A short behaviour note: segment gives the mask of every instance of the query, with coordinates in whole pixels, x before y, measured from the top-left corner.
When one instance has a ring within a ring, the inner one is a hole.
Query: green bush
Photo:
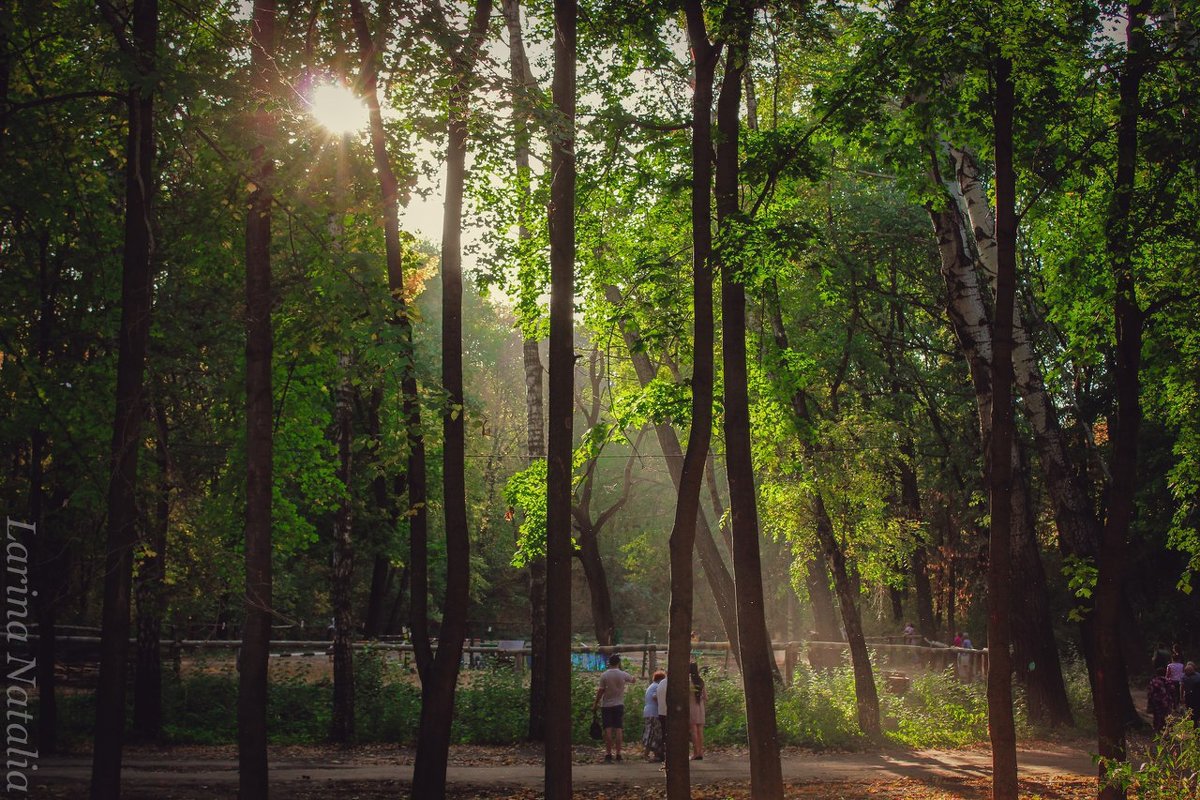
[[[850,747],[861,743],[863,738],[858,726],[853,674],[848,666],[836,670],[815,672],[803,666],[798,666],[790,686],[777,693],[776,706],[781,741],[785,744],[805,746],[818,749]]]
[[[1181,715],[1170,718],[1167,725],[1154,739],[1145,752],[1140,754],[1131,752],[1129,761],[1107,764],[1105,774],[1110,784],[1117,786],[1141,800],[1177,800],[1200,797],[1200,733],[1191,719]]]
[[[959,747],[985,740],[987,736],[987,705],[984,685],[977,683],[965,684],[957,679],[952,666],[944,672],[921,674],[912,676],[907,693],[903,697],[881,692],[882,713],[895,723],[886,734],[890,739],[910,747]]]
[[[528,726],[528,690],[521,676],[506,666],[470,673],[469,683],[459,685],[455,702],[455,712],[451,736],[454,742],[477,744],[503,744],[521,741],[525,737]]]

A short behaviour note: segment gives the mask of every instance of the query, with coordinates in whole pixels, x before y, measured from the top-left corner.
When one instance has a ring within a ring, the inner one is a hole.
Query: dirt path
[[[984,749],[907,751],[898,749],[869,753],[817,753],[788,749],[783,754],[784,779],[790,784],[902,783],[913,782],[936,786],[976,784],[990,775],[990,752]],[[411,751],[347,751],[289,748],[271,760],[271,783],[285,797],[320,797],[355,798],[394,797],[411,779]],[[124,761],[124,783],[127,797],[186,798],[235,796],[237,780],[236,762],[225,751],[206,758],[203,751],[132,752]],[[507,796],[498,789],[533,790],[542,786],[543,772],[533,750],[518,748],[472,748],[467,758],[457,752],[448,771],[448,781],[456,798]],[[635,758],[619,764],[595,763],[592,748],[578,748],[573,774],[577,790],[634,790],[653,797],[666,783],[659,766]],[[1021,777],[1041,781],[1057,778],[1086,779],[1095,774],[1088,752],[1072,746],[1048,744],[1019,751]],[[90,759],[84,755],[41,759],[32,796],[52,798],[82,797],[90,775]],[[743,750],[714,750],[691,766],[692,783],[696,787],[749,784],[749,762]]]

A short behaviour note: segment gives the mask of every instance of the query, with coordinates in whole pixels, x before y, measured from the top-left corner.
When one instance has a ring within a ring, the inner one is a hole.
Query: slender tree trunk
[[[1029,691],[1031,717],[1048,725],[1072,724],[1050,613],[1045,575],[1033,530],[1033,510],[1030,505],[1024,444],[1014,436],[1010,450],[1010,468],[1016,477],[1011,495],[1012,557],[1028,577],[1022,592],[1013,594],[1013,611],[1020,623],[1012,629],[1020,675]],[[971,373],[979,412],[981,442],[990,441],[993,396],[993,341],[979,279],[967,251],[968,233],[954,205],[942,211],[929,210],[941,252],[942,273],[948,287],[948,313]],[[978,244],[982,271],[994,280],[996,275],[995,225],[984,195],[975,182],[974,162],[963,151],[953,151],[966,205]],[[938,170],[934,161],[934,177],[940,181]],[[965,163],[971,163],[972,171],[964,172]],[[1014,331],[1016,325],[1020,315],[1014,315]]]
[[[782,799],[783,789],[774,703],[774,685],[770,660],[770,643],[765,623],[758,520],[751,451],[746,350],[745,286],[735,278],[731,261],[721,257],[722,319],[726,458],[729,484],[734,570],[743,679],[746,700],[751,770],[751,792],[755,797],[770,800]],[[726,66],[717,112],[718,137],[715,190],[719,225],[731,225],[738,215],[738,151],[741,77],[747,62],[752,12],[748,4],[736,4],[733,21],[735,32],[726,47]]]
[[[275,0],[255,0],[252,23],[251,56],[252,84],[258,106],[251,123],[255,141],[251,155],[254,184],[249,198],[246,229],[246,373],[247,487],[245,537],[245,617],[239,661],[238,735],[239,743],[239,796],[243,798],[268,798],[267,716],[268,652],[271,630],[272,577],[273,413],[272,379],[271,264],[270,258],[273,161],[266,152],[276,132],[269,107],[274,66],[276,11]]]
[[[336,743],[347,744],[353,741],[355,733],[354,698],[352,586],[353,571],[352,512],[352,478],[353,396],[349,372],[352,368],[350,356],[343,354],[339,358],[339,369],[342,374],[340,385],[336,391],[335,424],[338,455],[338,479],[342,482],[344,494],[339,501],[334,520],[331,584],[331,602],[334,619],[333,652],[333,688],[330,739]]]
[[[1094,703],[1097,719],[1101,776],[1105,761],[1125,759],[1125,728],[1121,712],[1122,696],[1129,688],[1117,682],[1123,663],[1119,639],[1121,597],[1129,531],[1136,509],[1137,436],[1141,420],[1140,395],[1140,364],[1144,315],[1137,300],[1134,261],[1137,239],[1131,214],[1134,198],[1140,112],[1140,84],[1147,67],[1149,45],[1145,32],[1145,18],[1152,4],[1148,0],[1128,5],[1125,60],[1118,77],[1119,97],[1114,188],[1106,226],[1107,251],[1114,284],[1116,414],[1109,467],[1112,482],[1099,554],[1094,616],[1097,671]],[[1121,796],[1115,788],[1105,788],[1100,795],[1105,800]]]
[[[1013,592],[1012,621],[1013,665],[1018,679],[1025,687],[1030,723],[1050,727],[1073,725],[1073,719],[1067,697],[1055,640],[1049,625],[1050,615],[1046,578],[1038,548],[1032,502],[1030,498],[1030,470],[1025,447],[1014,448],[1015,454],[1013,484],[1014,495],[1012,529],[1012,575],[1021,577],[1021,590]]]
[[[1014,382],[1023,400],[1022,408],[1033,432],[1044,479],[1055,515],[1060,548],[1065,555],[1093,559],[1098,549],[1100,526],[1094,510],[1094,504],[1084,483],[1086,470],[1077,469],[1069,455],[1054,401],[1046,390],[1040,367],[1021,313],[1014,308],[1013,333]],[[994,282],[996,272],[995,222],[980,178],[980,168],[969,151],[951,146],[949,152],[954,161],[961,203],[969,218],[983,272]],[[1070,725],[1071,721],[1052,629],[1048,616],[1035,621],[1030,644],[1045,656],[1055,652],[1054,662],[1044,662],[1042,671],[1027,676],[1035,685],[1030,694],[1046,699],[1045,709],[1031,709],[1031,713],[1052,725]],[[1089,616],[1082,625],[1083,649],[1093,683],[1095,671],[1092,642],[1093,630]],[[1123,704],[1126,719],[1140,720],[1127,691]],[[1015,556],[1032,568],[1035,562],[1040,566],[1040,556],[1036,550]],[[1032,606],[1048,608],[1048,598],[1044,595],[1029,599]],[[1035,592],[1045,585],[1044,568],[1041,580],[1029,588]],[[1037,546],[1027,536],[1019,541],[1024,547]],[[962,227],[956,216],[951,223]],[[1128,683],[1123,673],[1120,682]]]
[[[816,536],[833,579],[850,654],[855,681],[857,714],[860,727],[867,736],[877,738],[881,735],[879,702],[857,602],[858,591],[847,568],[844,552],[835,535],[832,521],[819,491],[815,491],[811,499],[813,513],[816,520]],[[771,286],[769,307],[773,336],[777,349],[782,353],[789,351],[789,340],[783,323],[777,289]],[[812,421],[806,398],[798,389],[790,397],[795,425],[801,434],[812,429]],[[806,452],[811,454],[818,451],[817,447],[806,441],[803,446]]]
[[[106,547],[100,671],[96,693],[96,721],[94,730],[91,793],[93,800],[119,797],[125,721],[125,696],[133,554],[137,541],[136,496],[137,466],[143,416],[143,378],[152,304],[153,214],[155,132],[154,128],[154,76],[158,23],[157,0],[135,0],[132,15],[132,38],[124,48],[138,75],[128,90],[128,130],[126,157],[124,242],[115,418],[111,448],[111,476],[108,491],[108,534]],[[124,24],[113,18],[114,35],[125,42]]]
[[[378,638],[386,626],[385,610],[385,602],[390,593],[394,576],[394,572],[386,556],[378,554],[373,558],[370,586],[363,633],[364,638],[370,640]]]
[[[926,552],[927,544],[923,541],[918,541],[911,556],[910,568],[915,594],[919,630],[925,639],[932,640],[938,638],[933,617],[932,596],[928,573]],[[911,442],[907,442],[902,449],[903,457],[899,464],[902,504],[909,519],[915,522],[923,522],[923,516],[917,475],[913,466],[915,457],[915,448]]]
[[[446,773],[457,680],[466,633],[470,575],[470,538],[466,507],[465,472],[465,445],[462,337],[462,266],[461,237],[469,106],[474,65],[486,30],[491,8],[491,0],[478,0],[472,18],[469,36],[451,56],[455,77],[450,93],[447,138],[445,198],[442,238],[442,387],[446,397],[442,415],[443,443],[443,497],[446,543],[446,585],[438,647],[431,668],[422,672],[422,709],[411,795],[416,799],[445,797]]]
[[[580,529],[576,538],[578,548],[576,553],[584,572],[589,588],[590,604],[596,638],[599,645],[606,646],[615,644],[615,622],[613,616],[611,598],[607,588],[607,578],[599,550],[597,532],[593,529]]]
[[[574,206],[576,176],[574,153],[576,90],[576,0],[554,0],[554,59],[552,96],[556,119],[551,139],[551,183],[549,215],[551,274],[548,419],[546,688],[545,793],[547,800],[570,800],[572,795],[570,694],[571,568],[571,485],[573,436],[572,421],[574,382],[573,312],[575,243]]]
[[[691,797],[689,753],[689,682],[682,678],[688,674],[694,595],[693,559],[701,489],[711,438],[714,383],[714,336],[712,282],[712,132],[711,128],[714,73],[720,50],[709,43],[700,0],[688,0],[684,7],[694,70],[691,155],[692,169],[691,197],[694,334],[692,388],[692,417],[687,448],[680,473],[676,509],[669,541],[670,589],[667,672],[673,678],[668,681],[665,748],[668,799],[681,800]]]
[[[422,712],[440,699],[426,695],[433,690],[433,657],[428,628],[428,511],[425,445],[422,431],[411,316],[407,299],[398,221],[399,187],[387,148],[387,138],[378,97],[378,60],[388,29],[388,20],[380,19],[378,37],[372,37],[361,0],[350,0],[351,18],[360,49],[363,95],[368,107],[373,155],[381,191],[388,287],[394,303],[393,327],[399,332],[402,410],[409,456],[406,474],[410,544],[409,562],[401,581],[401,597],[406,576],[410,583],[409,617],[414,655],[422,685]],[[445,761],[421,754],[422,780],[429,781],[431,771],[435,782],[440,771],[444,791]],[[433,746],[435,752],[441,747],[438,742],[428,742],[424,754]],[[414,766],[414,792],[416,785],[416,770]],[[389,8],[385,3],[380,10]]]
[[[514,136],[514,158],[521,189],[518,214],[518,238],[522,255],[531,236],[527,222],[531,204],[530,131],[531,112],[536,88],[524,47],[519,0],[501,0],[509,36]],[[530,679],[530,710],[527,737],[529,741],[543,741],[545,737],[545,557],[535,557],[527,564],[531,630]],[[527,334],[523,340],[523,360],[526,383],[526,456],[530,464],[545,457],[542,367],[537,339]],[[522,279],[522,291],[527,290]]]
[[[698,509],[696,525],[695,546],[708,585],[728,639],[734,646],[733,651],[740,668],[740,652],[736,646],[738,640],[737,631],[736,605],[732,578],[703,511]],[[654,427],[659,446],[665,457],[667,468],[677,492],[681,484],[684,454],[675,429],[665,422]],[[655,378],[656,372],[640,341],[635,327],[626,320],[620,320],[619,325],[640,384],[644,388]],[[610,285],[605,288],[607,300],[616,307],[622,303],[621,292],[614,286]]]
[[[157,427],[156,458],[159,480],[156,510],[147,543],[149,552],[141,561],[137,583],[137,654],[135,668],[133,729],[138,738],[149,741],[158,741],[162,731],[162,675],[160,646],[162,619],[165,608],[165,560],[170,512],[170,467],[167,419],[161,403],[154,403],[153,412]]]
[[[1016,744],[1012,702],[1012,667],[1010,650],[1012,483],[1013,404],[1012,399],[1012,326],[1015,285],[1016,228],[1014,174],[1012,161],[1014,90],[1011,76],[1012,64],[1006,57],[994,61],[996,87],[995,108],[997,274],[993,336],[991,431],[987,453],[991,522],[988,577],[988,631],[989,665],[987,688],[989,727],[993,764],[992,786],[994,800],[1017,800]]]
[[[815,630],[820,641],[841,641],[841,636],[837,622],[832,591],[829,585],[829,577],[825,563],[820,557],[812,557],[808,562],[805,573],[806,585],[808,589],[813,614]]]

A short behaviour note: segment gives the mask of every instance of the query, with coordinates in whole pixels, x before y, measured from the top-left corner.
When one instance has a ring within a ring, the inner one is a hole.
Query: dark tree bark
[[[518,239],[523,246],[531,237],[527,222],[532,199],[529,184],[531,177],[530,159],[531,123],[534,95],[537,91],[524,48],[519,0],[501,0],[509,36],[511,85],[514,132],[514,160],[521,186],[518,214]],[[530,708],[527,737],[531,741],[543,741],[545,737],[545,618],[545,557],[535,557],[527,564],[531,630],[530,677]],[[526,456],[530,464],[545,457],[542,367],[538,340],[526,335],[523,340],[523,360],[526,390]]]
[[[132,38],[127,38],[127,26],[108,3],[101,0],[100,6],[136,76],[128,90],[128,126],[126,156],[124,235],[115,417],[111,449],[100,670],[96,693],[96,718],[93,749],[91,795],[94,800],[119,797],[125,721],[125,698],[133,554],[137,539],[136,485],[143,416],[143,385],[145,358],[149,335],[152,295],[154,159],[154,95],[158,22],[157,0],[135,0],[130,21]]]
[[[878,694],[862,627],[861,616],[856,599],[859,593],[847,568],[844,552],[835,535],[833,524],[821,494],[817,490],[811,499],[813,514],[816,520],[816,536],[834,583],[847,643],[849,647],[855,682],[857,716],[860,727],[867,736],[877,739],[881,734]],[[799,389],[792,393],[790,400],[795,425],[804,442],[805,453],[816,454],[820,448],[807,440],[806,433],[812,430],[813,422],[806,397]],[[789,341],[783,322],[777,288],[770,286],[769,310],[774,341],[780,353],[788,352]],[[810,591],[816,581],[810,581]]]
[[[551,183],[549,217],[551,273],[548,422],[546,684],[545,795],[548,800],[570,800],[572,795],[570,693],[571,573],[571,485],[573,434],[572,425],[574,374],[573,317],[575,244],[574,205],[576,177],[574,151],[576,91],[576,0],[554,0],[554,65],[552,95],[556,118],[551,138]]]
[[[598,461],[595,457],[588,463],[577,490],[577,500],[571,508],[577,532],[577,555],[584,570],[589,590],[593,623],[599,645],[615,645],[616,628],[612,608],[611,593],[599,548],[599,533],[629,500],[634,482],[632,471],[634,455],[630,455],[624,471],[621,494],[615,502],[593,519],[591,509]],[[600,423],[603,386],[602,359],[598,350],[593,350],[589,362],[590,401],[585,404],[582,395],[577,395],[576,401],[590,430]],[[640,444],[642,433],[633,448],[635,454]]]
[[[350,0],[351,17],[360,52],[363,95],[368,107],[373,155],[380,186],[384,229],[388,287],[393,299],[393,315],[389,323],[398,331],[402,352],[400,357],[402,409],[408,454],[405,482],[408,496],[406,513],[409,521],[410,543],[409,564],[402,575],[400,593],[393,607],[393,620],[399,609],[406,582],[410,583],[409,621],[415,658],[422,683],[422,709],[426,707],[425,690],[432,682],[427,676],[433,669],[433,657],[428,630],[428,517],[426,459],[416,376],[411,313],[405,291],[405,279],[398,221],[399,187],[387,148],[387,138],[378,97],[378,60],[389,26],[386,17],[380,20],[378,37],[372,37],[361,0]],[[444,780],[445,763],[443,759],[440,770]],[[386,12],[391,6],[383,4],[380,12]]]
[[[670,800],[684,800],[691,796],[688,754],[689,732],[689,682],[680,678],[688,674],[693,606],[693,558],[701,488],[711,439],[714,380],[714,350],[712,238],[712,123],[713,81],[721,47],[710,44],[699,0],[688,0],[684,7],[694,72],[691,155],[692,171],[691,196],[694,334],[692,388],[692,420],[678,485],[677,504],[669,541],[670,583],[668,674],[675,677],[668,682],[665,754],[667,773],[667,795]]]
[[[391,591],[394,575],[394,571],[385,555],[378,554],[373,558],[368,602],[364,619],[363,637],[368,640],[377,639],[386,627],[385,602]],[[378,480],[383,481],[382,475]]]
[[[136,590],[137,612],[137,653],[135,667],[133,730],[136,737],[147,741],[156,741],[161,737],[163,709],[162,702],[162,675],[160,645],[162,619],[165,608],[165,559],[170,516],[171,468],[168,446],[168,427],[166,415],[161,402],[155,402],[153,412],[157,430],[155,453],[158,475],[156,510],[148,532],[148,553],[140,565]]]
[[[910,563],[910,570],[915,592],[918,627],[923,637],[928,640],[936,639],[937,635],[933,616],[932,597],[927,564],[927,543],[919,541],[914,549]],[[923,516],[917,475],[913,465],[915,461],[915,448],[911,441],[902,446],[902,457],[898,466],[901,489],[901,502],[907,517],[915,522],[923,521]]]
[[[774,684],[770,659],[770,642],[765,623],[758,520],[751,451],[746,348],[745,286],[734,275],[734,265],[717,251],[720,260],[726,456],[729,486],[735,584],[744,691],[746,699],[751,771],[751,793],[757,798],[776,800],[784,796],[774,702]],[[749,3],[732,3],[732,35],[726,46],[725,69],[717,113],[718,142],[716,161],[715,190],[718,223],[723,228],[739,218],[738,156],[741,79],[748,60],[748,45],[753,13]]]
[[[1113,428],[1109,468],[1112,480],[1099,554],[1094,616],[1097,671],[1094,704],[1097,719],[1101,777],[1105,761],[1125,759],[1125,722],[1121,713],[1123,697],[1129,689],[1116,681],[1124,675],[1120,642],[1120,603],[1130,527],[1135,514],[1137,439],[1141,419],[1140,396],[1140,365],[1144,314],[1137,301],[1134,259],[1137,237],[1131,217],[1135,189],[1141,81],[1148,68],[1149,46],[1145,32],[1145,19],[1152,5],[1148,0],[1128,5],[1125,61],[1118,75],[1119,96],[1114,187],[1105,228],[1110,269],[1114,280],[1116,422]],[[1101,791],[1103,800],[1119,797],[1123,793],[1109,786]]]
[[[991,526],[989,541],[988,589],[988,631],[989,665],[987,685],[989,728],[993,762],[992,793],[995,800],[1017,800],[1016,738],[1012,702],[1012,665],[1010,652],[1012,483],[1013,410],[1012,327],[1015,287],[1016,230],[1015,197],[1015,175],[1012,162],[1014,98],[1011,61],[1002,57],[994,60],[995,96],[996,229],[997,271],[993,328],[991,433],[987,449]]]
[[[809,559],[806,569],[805,577],[813,613],[815,633],[820,641],[841,641],[841,635],[837,622],[832,592],[829,585],[829,576],[824,562],[818,556]]]
[[[414,798],[443,798],[446,793],[446,773],[456,687],[467,626],[470,570],[470,535],[467,518],[465,480],[465,446],[462,337],[462,215],[470,97],[474,80],[473,71],[490,18],[491,0],[477,0],[467,37],[453,44],[450,56],[453,81],[448,100],[446,174],[441,267],[442,295],[442,387],[446,398],[442,413],[443,445],[443,498],[446,539],[446,586],[436,655],[430,658],[428,638],[417,658],[422,685],[422,707],[411,793]],[[450,32],[448,20],[441,18],[443,31]],[[414,584],[414,599],[419,590]]]
[[[1014,380],[1023,400],[1022,408],[1032,430],[1044,480],[1054,511],[1060,551],[1065,555],[1094,561],[1098,553],[1101,529],[1094,502],[1086,483],[1086,468],[1079,467],[1069,454],[1058,411],[1046,387],[1025,326],[1019,313],[1014,315]],[[980,169],[970,151],[950,146],[950,154],[954,160],[956,176],[978,251],[978,262],[984,273],[995,276],[995,246],[994,223],[980,179]],[[1044,683],[1033,693],[1054,699],[1044,711],[1051,724],[1070,724],[1070,718],[1058,713],[1067,706],[1059,665],[1051,670],[1029,674],[1031,681]],[[1083,651],[1094,693],[1096,672],[1093,617],[1086,613],[1081,626]],[[1141,720],[1127,690],[1122,699],[1122,715],[1128,724],[1140,724]],[[1049,652],[1047,641],[1054,637],[1046,618],[1038,624],[1036,639],[1040,652]],[[1116,681],[1122,685],[1128,684],[1123,663]],[[1041,556],[1025,552],[1020,558],[1030,564]],[[967,238],[961,222],[956,216],[947,222],[959,226],[961,237]],[[1014,507],[1014,519],[1019,519],[1022,512]],[[985,357],[990,360],[990,344],[988,340]],[[1048,605],[1044,598],[1036,605]],[[948,253],[943,248],[943,264]],[[1081,600],[1086,607],[1091,601]]]
[[[245,537],[245,616],[239,662],[238,733],[240,798],[268,798],[267,720],[268,653],[271,630],[272,575],[273,416],[272,373],[272,279],[270,258],[273,162],[267,151],[275,136],[275,123],[268,108],[272,94],[275,46],[276,0],[255,0],[251,32],[252,87],[257,108],[250,121],[254,142],[251,157],[254,184],[248,201],[246,231],[246,415],[247,485]]]
[[[1010,450],[1010,468],[1015,477],[1011,491],[1012,557],[1028,577],[1022,592],[1013,594],[1012,612],[1019,621],[1012,634],[1015,642],[1015,662],[1021,665],[1019,673],[1028,690],[1031,717],[1051,726],[1072,723],[1050,614],[1044,571],[1036,542],[1027,473],[1025,445],[1014,435]],[[947,312],[973,380],[979,417],[981,442],[990,441],[993,397],[993,341],[988,312],[976,268],[967,250],[968,232],[956,206],[929,212],[939,244],[942,274],[947,284]],[[994,275],[995,253],[994,223],[972,207],[970,214],[981,222],[974,227],[980,250],[980,267],[984,273]],[[966,203],[983,202],[962,169],[966,153],[952,150],[959,166],[960,186],[966,185]],[[934,157],[932,170],[935,181],[940,182],[940,170]]]
[[[740,668],[740,652],[735,645],[738,640],[733,581],[704,512],[698,509],[696,525],[695,548],[729,642],[734,643],[733,651]],[[669,423],[660,423],[653,428],[666,461],[667,468],[677,492],[681,483],[684,454],[675,429]],[[655,378],[656,371],[642,345],[635,326],[627,320],[621,319],[619,325],[640,384],[644,388]],[[605,289],[607,300],[616,307],[623,302],[621,291],[610,284]]]
[[[352,484],[353,392],[350,380],[351,360],[346,354],[339,358],[342,380],[335,393],[336,403],[334,418],[338,461],[337,475],[344,488],[334,518],[331,582],[331,603],[334,620],[333,645],[333,684],[330,738],[335,743],[347,744],[353,741],[355,732],[354,697],[352,587],[353,570],[352,513]]]
[[[1013,576],[1020,576],[1020,590],[1012,593],[1012,634],[1013,668],[1018,679],[1025,688],[1029,720],[1034,724],[1050,727],[1073,724],[1055,639],[1051,626],[1045,573],[1038,548],[1032,500],[1030,496],[1030,471],[1025,446],[1013,447],[1013,508],[1011,554]]]

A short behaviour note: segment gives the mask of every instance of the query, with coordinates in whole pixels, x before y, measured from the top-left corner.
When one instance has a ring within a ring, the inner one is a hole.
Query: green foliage
[[[547,478],[547,462],[543,459],[534,461],[527,468],[512,475],[505,484],[504,497],[510,507],[520,509],[524,516],[518,530],[517,546],[512,559],[513,566],[524,567],[531,559],[544,557],[546,552],[547,504],[546,482]]]
[[[1092,559],[1072,555],[1065,558],[1062,568],[1062,573],[1068,580],[1068,587],[1071,593],[1076,599],[1085,600],[1090,599],[1095,589],[1098,573],[1098,569]],[[1089,605],[1076,605],[1069,613],[1069,618],[1075,621],[1081,621],[1086,615],[1089,609]]]
[[[528,728],[528,690],[522,676],[509,667],[497,667],[493,669],[468,673],[466,684],[461,684],[455,700],[455,713],[452,731],[453,741],[471,744],[505,744],[523,740]]]
[[[1174,800],[1200,796],[1200,732],[1189,717],[1176,715],[1170,718],[1166,727],[1157,735],[1144,753],[1131,753],[1128,761],[1105,763],[1105,776],[1110,785],[1116,786],[1141,800]]]
[[[893,718],[895,727],[887,733],[889,738],[911,747],[960,747],[985,740],[987,736],[987,704],[983,684],[960,682],[952,667],[942,673],[919,674],[912,677],[908,690],[902,698],[885,692],[880,694],[884,716]]]

